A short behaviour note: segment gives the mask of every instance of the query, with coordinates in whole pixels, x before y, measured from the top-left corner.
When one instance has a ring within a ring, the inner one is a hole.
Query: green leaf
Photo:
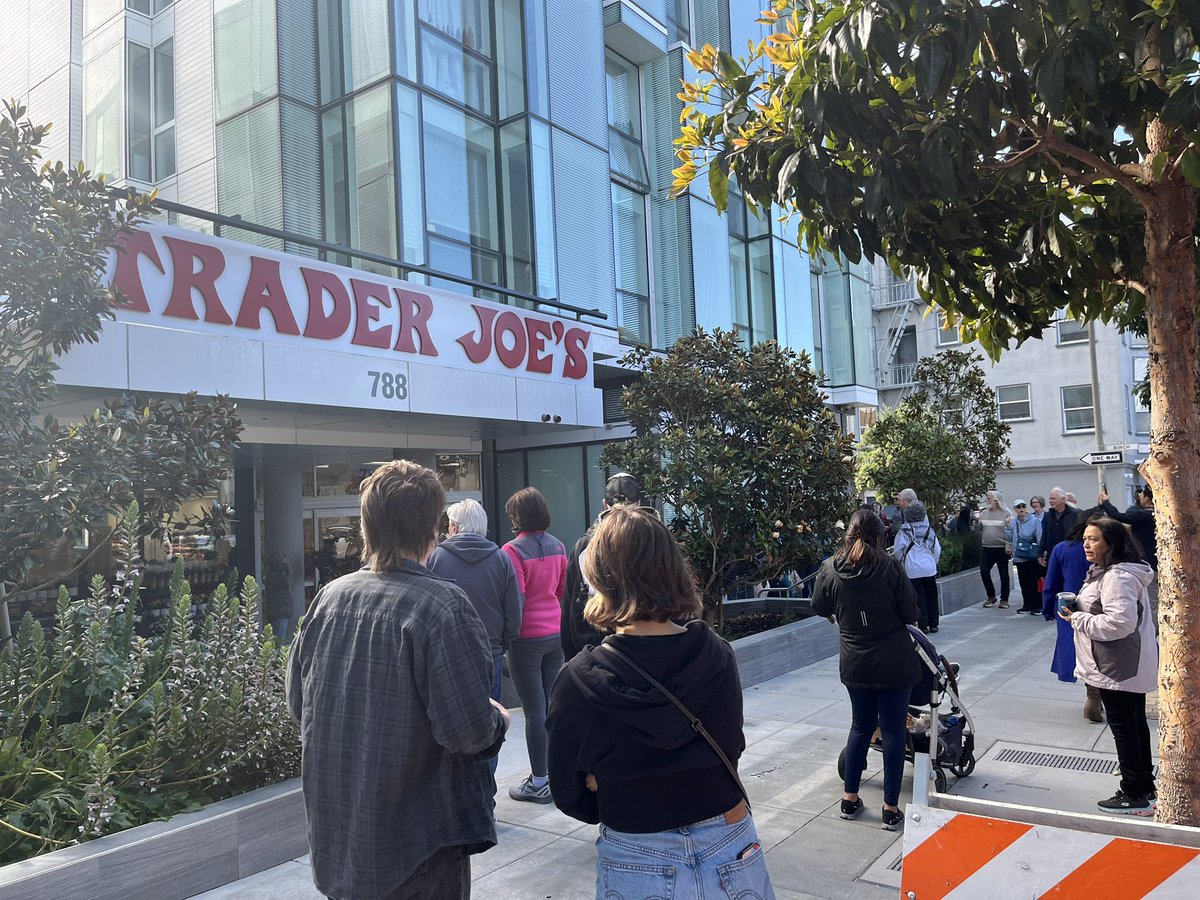
[[[1062,111],[1063,105],[1063,94],[1065,79],[1065,73],[1063,56],[1060,50],[1056,49],[1045,54],[1036,69],[1035,83],[1038,95],[1050,113],[1056,115]]]
[[[1194,186],[1200,187],[1200,152],[1195,145],[1188,147],[1181,157],[1181,171],[1185,179]]]
[[[715,159],[709,166],[709,187],[711,195],[716,205],[718,212],[722,212],[727,208],[728,188],[728,176]]]

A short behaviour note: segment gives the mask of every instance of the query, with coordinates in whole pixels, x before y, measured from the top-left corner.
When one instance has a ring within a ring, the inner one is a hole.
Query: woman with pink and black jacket
[[[536,488],[524,488],[508,499],[505,509],[518,535],[502,548],[512,561],[524,600],[521,629],[508,651],[508,667],[525,715],[525,732],[532,773],[520,785],[511,787],[508,793],[512,799],[547,804],[552,802],[548,778],[546,715],[551,688],[564,662],[560,638],[561,600],[565,592],[568,561],[565,545],[546,530],[550,524],[549,507],[544,497]]]

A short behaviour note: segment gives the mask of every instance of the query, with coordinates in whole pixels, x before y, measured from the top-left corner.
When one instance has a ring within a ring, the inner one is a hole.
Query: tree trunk
[[[1160,588],[1160,665],[1159,669],[1160,749],[1157,820],[1191,826],[1200,826],[1200,556],[1196,541],[1200,526],[1200,397],[1198,393],[1197,290],[1195,255],[1195,191],[1180,178],[1152,187],[1152,198],[1146,202],[1147,308],[1151,394],[1151,451],[1145,468],[1155,499]]]

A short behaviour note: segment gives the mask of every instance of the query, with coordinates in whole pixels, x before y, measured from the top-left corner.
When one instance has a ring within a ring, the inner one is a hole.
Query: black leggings
[[[1022,560],[1016,562],[1017,577],[1022,595],[1022,609],[1041,614],[1042,608],[1042,597],[1038,589],[1038,584],[1043,571],[1040,562],[1036,560]]]
[[[999,599],[1007,603],[1009,599],[1010,591],[1009,558],[1004,547],[986,547],[981,548],[980,575],[989,599],[997,596],[993,587],[990,571],[993,565],[998,566],[1000,585]]]
[[[1100,688],[1099,691],[1116,748],[1121,774],[1120,787],[1123,792],[1134,797],[1145,797],[1155,791],[1150,734],[1145,710],[1146,694]]]

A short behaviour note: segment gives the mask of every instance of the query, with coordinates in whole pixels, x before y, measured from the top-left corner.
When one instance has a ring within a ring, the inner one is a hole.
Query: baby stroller
[[[930,754],[936,791],[943,792],[947,789],[947,769],[960,778],[973,773],[976,762],[974,755],[975,731],[973,721],[959,696],[957,680],[958,667],[939,654],[929,638],[913,625],[908,628],[924,671],[922,680],[914,685],[910,699],[906,753],[906,761],[913,762],[916,753]],[[838,759],[838,775],[845,778],[846,752],[844,747]],[[871,742],[871,748],[879,752],[882,747],[878,737]],[[948,700],[950,705],[947,713],[939,713],[939,708]]]

